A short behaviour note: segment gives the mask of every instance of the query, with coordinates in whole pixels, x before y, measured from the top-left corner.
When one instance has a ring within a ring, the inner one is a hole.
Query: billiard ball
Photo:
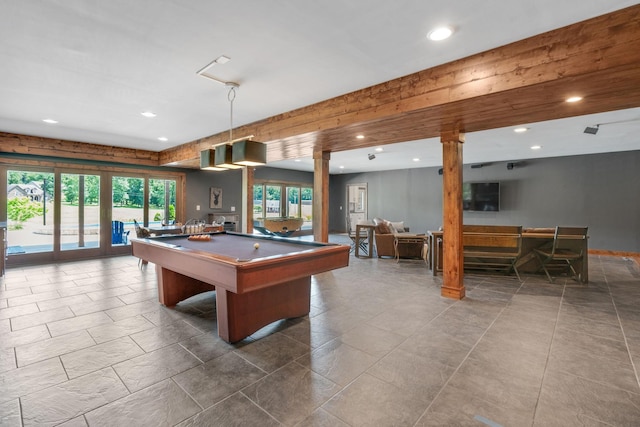
[[[258,249],[260,247],[259,243],[255,243],[254,245],[254,249]]]

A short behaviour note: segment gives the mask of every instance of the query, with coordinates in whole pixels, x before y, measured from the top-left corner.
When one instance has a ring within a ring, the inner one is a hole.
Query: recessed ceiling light
[[[152,118],[156,117],[156,114],[150,111],[146,111],[141,113],[141,115],[148,118]]]
[[[524,127],[518,127],[520,128],[516,128],[515,127],[514,132],[519,133],[523,133],[528,131],[528,128]]]
[[[49,124],[57,124],[58,122],[58,121],[51,119],[46,118],[48,119],[43,119],[42,121]]]
[[[159,141],[166,142],[168,141],[168,138],[166,137],[159,137],[157,138]]]
[[[301,160],[299,159],[295,159],[294,162],[301,162]]]
[[[534,145],[530,147],[533,150],[538,150],[542,148],[542,146],[540,145]]]
[[[452,27],[445,26],[444,27],[440,27],[436,28],[429,32],[427,36],[430,40],[435,41],[440,41],[448,38],[452,35],[453,31]]]
[[[355,137],[358,139],[364,139],[365,137],[364,135],[360,134]]]
[[[419,162],[420,160],[420,158],[413,158],[412,160],[415,162]]]
[[[381,147],[379,147],[374,150],[377,152],[382,152],[384,149]]]
[[[571,103],[573,103],[581,101],[583,98],[579,96],[573,96],[566,99],[566,102]]]
[[[338,169],[344,169],[344,166],[342,165],[338,167],[340,168]]]

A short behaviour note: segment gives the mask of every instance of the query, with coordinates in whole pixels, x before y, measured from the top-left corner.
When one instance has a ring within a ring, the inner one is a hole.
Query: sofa
[[[394,239],[396,234],[401,234],[405,233],[409,234],[410,228],[405,226],[403,222],[394,222],[378,218],[374,218],[375,229],[374,230],[374,239],[378,258],[385,257],[395,257]],[[418,243],[409,245],[399,245],[399,258],[422,258],[423,245]]]

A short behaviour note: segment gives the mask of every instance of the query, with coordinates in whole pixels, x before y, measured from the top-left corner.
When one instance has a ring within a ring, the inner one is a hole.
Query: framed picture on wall
[[[222,209],[222,188],[212,187],[210,189],[210,208],[213,209]]]

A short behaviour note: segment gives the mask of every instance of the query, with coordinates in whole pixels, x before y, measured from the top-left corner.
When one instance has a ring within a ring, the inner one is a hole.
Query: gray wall
[[[501,185],[501,210],[497,212],[464,212],[464,222],[471,224],[510,224],[528,227],[552,227],[558,225],[588,226],[590,238],[589,247],[595,249],[640,252],[640,151],[529,160],[509,171],[505,162],[490,164],[478,169],[464,166],[463,181],[499,181]],[[344,208],[346,200],[346,184],[351,183],[368,183],[368,216],[372,218],[377,216],[394,221],[402,220],[415,232],[437,229],[442,223],[442,178],[437,172],[439,168],[425,168],[363,174],[331,175],[331,203],[330,229],[344,231]]]
[[[187,205],[186,212],[186,218],[207,220],[207,213],[230,213],[233,206],[236,213],[241,214],[242,188],[242,170],[216,171],[198,171],[188,172],[186,179],[187,194],[186,201]],[[313,184],[313,173],[265,167],[260,167],[255,169],[254,180],[272,180],[284,182],[296,182]],[[222,209],[209,209],[209,202],[210,187],[218,187],[223,189]],[[196,205],[200,205],[200,211],[196,210]]]
[[[501,185],[501,210],[497,212],[465,212],[463,222],[473,224],[510,224],[528,227],[552,227],[556,225],[584,225],[589,227],[590,249],[640,252],[640,151],[529,160],[509,171],[505,162],[496,162],[475,170],[465,165],[462,178],[466,181],[499,181]],[[437,229],[442,223],[442,178],[437,172],[439,168],[423,168],[359,174],[338,174],[330,176],[330,231],[345,232],[346,187],[348,183],[368,183],[368,216],[372,218],[377,216],[396,221],[403,221],[415,232]],[[197,172],[187,174],[187,217],[206,219],[207,212],[217,212],[209,209],[209,187],[223,187],[223,211],[228,212],[233,205],[240,211],[241,193],[241,171],[215,172]],[[270,179],[280,181],[313,182],[313,174],[309,173],[264,167],[256,169],[256,179]],[[195,211],[195,204],[201,204],[201,211]]]

